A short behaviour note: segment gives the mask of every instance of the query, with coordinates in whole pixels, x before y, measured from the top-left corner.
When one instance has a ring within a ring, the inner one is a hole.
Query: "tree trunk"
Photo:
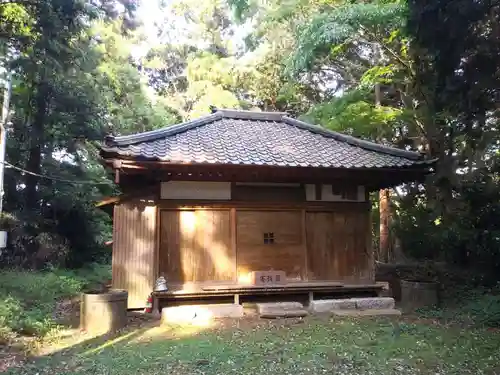
[[[40,174],[41,172],[42,151],[44,124],[46,119],[48,103],[48,89],[46,84],[42,82],[39,85],[35,101],[36,105],[36,109],[30,134],[30,144],[29,155],[26,167],[27,170],[36,174]],[[40,209],[39,202],[38,186],[40,177],[32,174],[26,174],[26,180],[25,197],[26,209],[32,211],[36,211]]]
[[[390,232],[389,227],[390,223],[389,190],[387,189],[381,189],[379,192],[379,212],[380,218],[379,241],[379,261],[388,262],[390,258],[389,254],[391,245]],[[376,82],[375,87],[375,102],[376,106],[381,106],[381,93],[380,84]]]

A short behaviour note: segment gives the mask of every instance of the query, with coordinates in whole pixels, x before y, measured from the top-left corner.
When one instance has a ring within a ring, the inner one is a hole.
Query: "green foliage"
[[[108,176],[98,162],[96,144],[106,133],[125,134],[154,129],[210,113],[210,106],[285,111],[331,129],[409,149],[420,149],[438,160],[436,174],[422,185],[406,185],[402,197],[393,197],[396,224],[405,252],[417,258],[442,259],[465,266],[477,267],[491,275],[499,264],[497,252],[499,233],[496,223],[499,178],[493,162],[498,147],[499,45],[496,27],[500,11],[498,5],[485,1],[461,0],[455,3],[414,0],[407,2],[387,0],[360,2],[330,0],[242,1],[203,1],[185,0],[165,3],[155,24],[158,37],[150,39],[133,18],[136,1],[114,0],[86,3],[75,0],[53,0],[0,3],[0,65],[15,67],[7,161],[32,172],[72,180],[97,182],[93,184],[66,183],[6,169],[5,208],[11,215],[9,249],[0,258],[6,264],[40,268],[45,264],[79,266],[93,260],[107,260],[110,252],[102,244],[110,238],[110,219],[92,205],[104,195],[116,193]]]
[[[351,91],[339,97],[323,103],[312,106],[308,113],[301,117],[306,121],[319,124],[329,129],[350,134],[357,137],[372,139],[380,139],[393,137],[393,128],[400,123],[404,119],[405,113],[400,109],[388,106],[375,106],[374,101],[373,94],[366,90],[361,89]]]
[[[478,324],[487,326],[500,328],[500,296],[497,290],[497,295],[491,295],[490,292],[481,295],[476,298],[465,303],[458,311],[459,316],[467,317]]]
[[[460,190],[455,192],[455,204],[453,208],[454,216],[450,218],[436,214],[424,196],[409,196],[401,202],[396,229],[403,246],[412,257],[447,261],[462,267],[479,269],[486,278],[498,279],[497,271],[500,266],[500,254],[498,250],[500,234],[496,218],[500,213],[500,190],[498,186],[497,179],[487,174],[477,175],[474,179],[462,182]],[[425,238],[418,233],[426,233]]]
[[[464,324],[489,327],[500,328],[500,285],[495,287],[487,289],[484,288],[476,289],[461,288],[457,286],[456,295],[451,296],[444,294],[445,298],[445,302],[441,308],[435,308],[421,309],[417,312],[424,317],[438,319],[444,322],[451,322],[457,324]]]
[[[94,264],[77,271],[72,271],[55,269],[39,272],[28,271],[4,270],[0,271],[0,337],[7,338],[11,337],[13,333],[21,333],[27,335],[42,336],[57,328],[58,324],[54,319],[54,310],[56,303],[62,299],[74,297],[84,289],[106,281],[110,278],[110,270],[108,266]]]
[[[32,30],[33,17],[28,12],[26,8],[22,4],[10,3],[0,5],[0,18],[3,21],[0,25],[0,36],[7,38],[12,35],[17,35],[21,37],[29,37]]]
[[[426,120],[423,125],[428,141],[428,154],[439,159],[436,170],[436,177],[433,182],[434,187],[428,194],[441,214],[453,216],[454,189],[460,189],[461,179],[455,173],[457,167],[467,165],[467,174],[474,175],[476,170],[481,170],[492,155],[498,141],[498,98],[500,83],[500,75],[498,74],[500,42],[492,25],[497,25],[500,11],[499,5],[486,1],[473,2],[466,0],[455,2],[451,5],[438,1],[428,2],[417,0],[408,2],[409,12],[406,30],[411,40],[411,47],[409,55],[415,62],[415,72],[413,82],[427,108]],[[430,30],[426,25],[434,25]]]
[[[329,55],[336,55],[340,48],[347,48],[361,39],[370,38],[371,33],[383,33],[400,27],[404,24],[405,8],[404,3],[390,3],[386,4],[370,3],[360,3],[356,4],[347,4],[331,8],[330,10],[316,16],[302,27],[298,31],[297,43],[298,47],[290,58],[289,65],[289,71],[293,74],[297,74],[311,68],[318,59],[328,59]],[[357,49],[363,46],[352,45]]]
[[[93,26],[91,34],[100,41],[95,50],[99,57],[95,72],[93,72],[97,86],[102,90],[99,95],[101,101],[98,105],[110,122],[104,125],[117,133],[128,134],[140,131],[146,131],[159,128],[173,124],[178,121],[178,115],[161,100],[148,93],[142,77],[136,66],[131,63],[132,50],[135,45],[133,39],[120,33],[124,23],[118,20],[111,23],[101,21]]]
[[[8,134],[7,161],[34,174],[22,173],[16,169],[6,169],[4,210],[10,214],[6,224],[10,231],[8,248],[0,257],[3,264],[38,268],[46,264],[77,267],[89,262],[109,260],[110,252],[103,244],[111,238],[111,218],[93,206],[97,200],[116,191],[100,163],[96,144],[109,132],[124,134],[150,130],[178,122],[179,117],[164,101],[148,89],[132,55],[138,40],[131,17],[135,6],[133,1],[105,1],[98,4],[84,4],[78,1],[50,1],[0,5],[0,11],[9,16],[1,20],[0,35],[8,47],[10,61],[2,61],[2,66],[15,66],[11,110],[11,125]],[[49,178],[39,178],[38,174],[45,174]]]

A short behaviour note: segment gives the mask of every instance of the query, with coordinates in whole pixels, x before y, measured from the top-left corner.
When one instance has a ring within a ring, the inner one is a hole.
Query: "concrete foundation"
[[[374,298],[361,298],[339,299],[317,300],[311,301],[309,308],[314,313],[324,313],[336,311],[350,310],[387,310],[394,309],[395,305],[394,299],[389,297],[376,297]]]
[[[393,298],[389,297],[378,297],[374,298],[355,298],[351,299],[356,305],[356,309],[362,310],[373,309],[393,309],[395,306],[395,302]]]
[[[209,320],[217,318],[239,318],[243,317],[243,306],[235,304],[212,304],[210,305],[197,305],[175,306],[163,308],[161,314],[161,319],[162,323],[173,323],[178,324]]]
[[[272,302],[268,303],[258,303],[256,304],[257,310],[260,314],[261,313],[265,310],[291,310],[303,309],[304,307],[302,303],[298,302]]]
[[[262,318],[281,318],[304,317],[309,314],[302,304],[298,302],[277,302],[275,303],[257,303],[256,308],[258,315]]]
[[[323,313],[330,312],[336,310],[353,310],[357,308],[355,302],[349,299],[330,299],[328,300],[319,300],[311,301],[309,308],[314,313]]]

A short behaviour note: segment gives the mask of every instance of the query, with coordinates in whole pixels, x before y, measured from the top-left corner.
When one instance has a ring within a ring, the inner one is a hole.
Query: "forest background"
[[[13,0],[0,3],[0,63],[3,81],[12,73],[12,92],[7,130],[7,148],[3,224],[9,233],[8,247],[0,254],[1,267],[44,268],[50,267],[77,268],[96,262],[110,261],[111,220],[108,214],[94,206],[103,197],[119,193],[98,159],[98,144],[106,134],[126,134],[159,128],[208,114],[211,107],[287,112],[306,121],[366,139],[424,153],[429,158],[437,158],[435,173],[422,183],[408,184],[373,194],[374,248],[381,263],[406,260],[440,262],[469,271],[484,283],[496,283],[500,274],[500,194],[499,175],[500,7],[497,1],[387,0],[365,1],[307,0],[215,0],[137,1],[129,0]],[[379,210],[379,197],[385,206]]]

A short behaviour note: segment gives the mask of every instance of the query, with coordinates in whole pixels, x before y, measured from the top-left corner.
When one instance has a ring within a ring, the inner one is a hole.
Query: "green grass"
[[[6,342],[16,334],[20,334],[41,337],[57,327],[53,314],[57,301],[75,296],[88,286],[110,278],[110,266],[95,265],[87,268],[74,271],[64,270],[53,270],[42,272],[35,272],[12,270],[0,270],[0,344]]]
[[[419,310],[418,313],[423,317],[438,319],[443,322],[450,323],[489,327],[500,328],[500,287],[489,289],[465,289],[456,291],[457,296],[444,301],[442,308],[428,308]]]
[[[500,334],[488,331],[473,329],[461,329],[412,323],[400,323],[400,330],[395,330],[390,320],[345,320],[309,317],[301,323],[265,322],[241,328],[235,326],[206,330],[186,337],[174,329],[159,335],[148,335],[146,329],[137,329],[126,334],[120,339],[113,341],[94,339],[47,357],[41,358],[21,369],[11,370],[11,374],[76,374],[87,375],[178,374],[295,374],[345,374],[349,375],[378,374],[496,374],[500,372]]]
[[[344,374],[348,375],[389,374],[500,374],[500,332],[489,329],[500,320],[500,300],[491,290],[487,293],[475,291],[453,306],[439,310],[428,310],[421,313],[426,317],[439,318],[440,325],[405,319],[398,325],[387,319],[369,319],[357,320],[310,317],[302,321],[235,321],[211,328],[183,327],[130,326],[123,332],[114,336],[90,338],[70,330],[68,342],[49,343],[44,339],[44,346],[53,345],[54,354],[31,358],[19,368],[12,368],[9,373],[14,375],[39,374],[111,375],[154,374],[253,374]],[[76,271],[54,270],[44,272],[0,271],[0,338],[20,334],[44,337],[58,326],[52,314],[57,301],[78,295],[83,289],[109,279],[109,266],[95,266]]]

